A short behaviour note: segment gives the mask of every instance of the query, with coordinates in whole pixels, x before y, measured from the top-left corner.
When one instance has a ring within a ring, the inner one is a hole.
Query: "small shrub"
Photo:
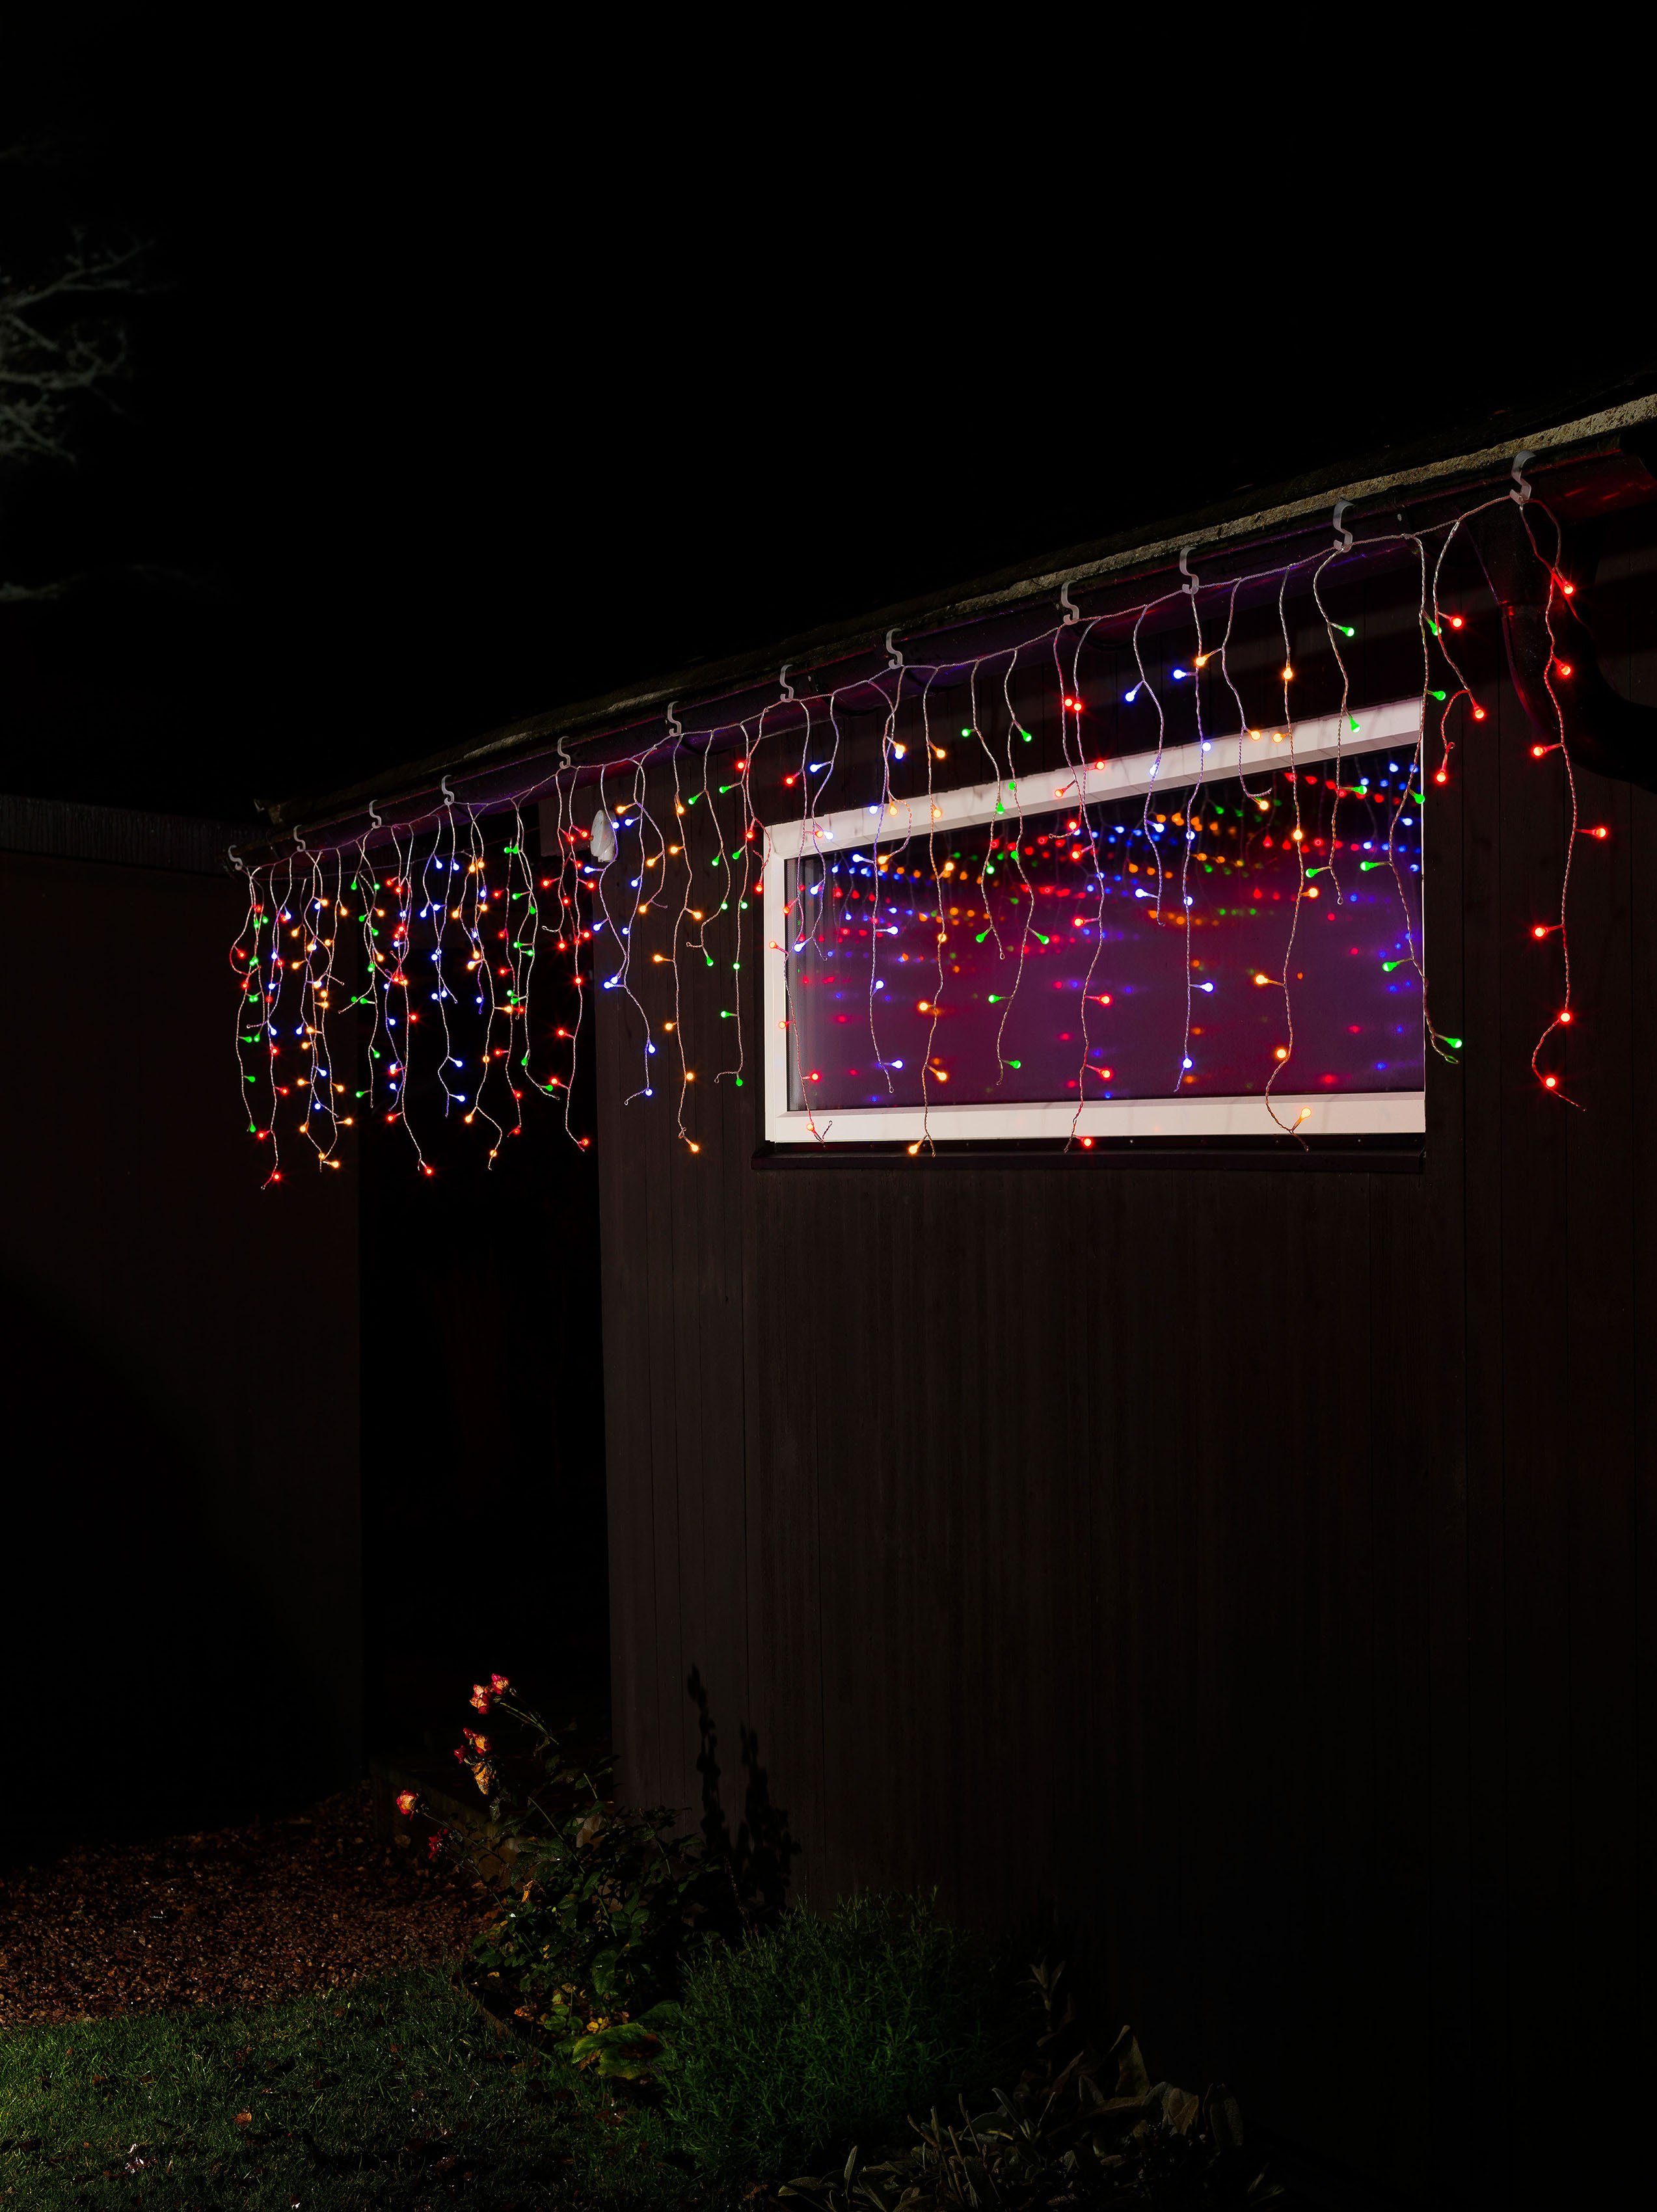
[[[796,1905],[737,1948],[718,1945],[688,1977],[661,2072],[666,2113],[683,2148],[709,2179],[728,2180],[786,2171],[831,2144],[893,2130],[908,2112],[985,2082],[1011,2039],[1023,2043],[1031,2018],[983,1948],[939,1918],[932,1900],[855,1895],[822,1918]]]
[[[1063,1968],[1036,1967],[1033,1978],[1046,2015],[1035,2056],[1011,2093],[999,2087],[974,2110],[962,2095],[955,2112],[911,2121],[909,2146],[871,2163],[855,2145],[839,2170],[783,2184],[775,2199],[809,2212],[960,2212],[963,2207],[998,2207],[1002,2212],[1045,2212],[1059,2206],[1165,2208],[1169,2212],[1237,2212],[1288,2203],[1284,2192],[1246,2148],[1237,2101],[1219,2084],[1200,2096],[1165,2081],[1152,2082],[1132,2029],[1125,2027],[1107,2052],[1086,2040],[1063,1984]]]
[[[677,1837],[671,1809],[622,1808],[606,1793],[610,1765],[580,1766],[565,1757],[563,1732],[519,1702],[510,1681],[498,1675],[473,1689],[472,1706],[490,1718],[490,1733],[468,1729],[456,1758],[468,1767],[489,1807],[476,1828],[440,1827],[438,1844],[468,1859],[497,1888],[498,1904],[472,1943],[471,1979],[493,2008],[542,2033],[578,2065],[617,2081],[647,2081],[659,2052],[664,2003],[677,1992],[682,1957],[691,1941],[731,1931],[740,1923],[740,1905],[731,1869],[701,1836]],[[410,1792],[399,1808],[412,1814],[416,1802]]]

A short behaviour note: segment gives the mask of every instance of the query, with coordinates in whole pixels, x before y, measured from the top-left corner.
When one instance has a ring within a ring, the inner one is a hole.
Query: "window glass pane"
[[[788,864],[790,1103],[793,1110],[912,1105],[1236,1096],[1262,1091],[1286,1052],[1275,1088],[1280,1095],[1420,1090],[1424,1078],[1420,956],[1420,813],[1410,750],[1346,755],[1337,791],[1332,762],[1206,781],[1199,788],[1114,798],[1078,809],[997,820]]]

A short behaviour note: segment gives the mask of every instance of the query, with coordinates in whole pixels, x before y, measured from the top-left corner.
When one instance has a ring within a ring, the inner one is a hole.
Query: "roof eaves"
[[[890,632],[908,635],[964,625],[1033,600],[1165,565],[1180,555],[1272,536],[1306,524],[1339,496],[1358,510],[1507,473],[1521,447],[1547,464],[1657,422],[1657,387],[1570,420],[1549,420],[1546,410],[1516,411],[1501,442],[1469,447],[1463,434],[1447,433],[1403,449],[1388,466],[1356,476],[1337,465],[1272,486],[1263,503],[1248,504],[1248,492],[1186,514],[993,572],[956,590],[898,603],[844,623],[822,626],[764,648],[696,665],[519,720],[460,746],[446,749],[332,793],[272,802],[264,808],[276,834],[300,821],[311,826],[361,811],[372,800],[425,793],[442,777],[501,767],[517,755],[568,751],[662,714],[669,705],[716,702],[783,665],[803,671],[879,649]]]

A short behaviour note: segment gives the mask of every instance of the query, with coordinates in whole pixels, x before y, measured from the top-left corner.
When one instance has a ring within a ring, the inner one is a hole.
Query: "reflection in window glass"
[[[1224,1096],[1278,1093],[1418,1091],[1424,1078],[1420,955],[1420,809],[1411,753],[1381,751],[1328,762],[1023,817],[1009,805],[994,821],[791,862],[786,876],[792,1109]]]

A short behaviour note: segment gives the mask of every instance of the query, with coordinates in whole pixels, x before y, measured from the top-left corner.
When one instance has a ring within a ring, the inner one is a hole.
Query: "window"
[[[1419,702],[1412,701],[1138,756],[772,826],[765,877],[766,1133],[773,1143],[1094,1137],[1412,1132],[1424,1127]]]

